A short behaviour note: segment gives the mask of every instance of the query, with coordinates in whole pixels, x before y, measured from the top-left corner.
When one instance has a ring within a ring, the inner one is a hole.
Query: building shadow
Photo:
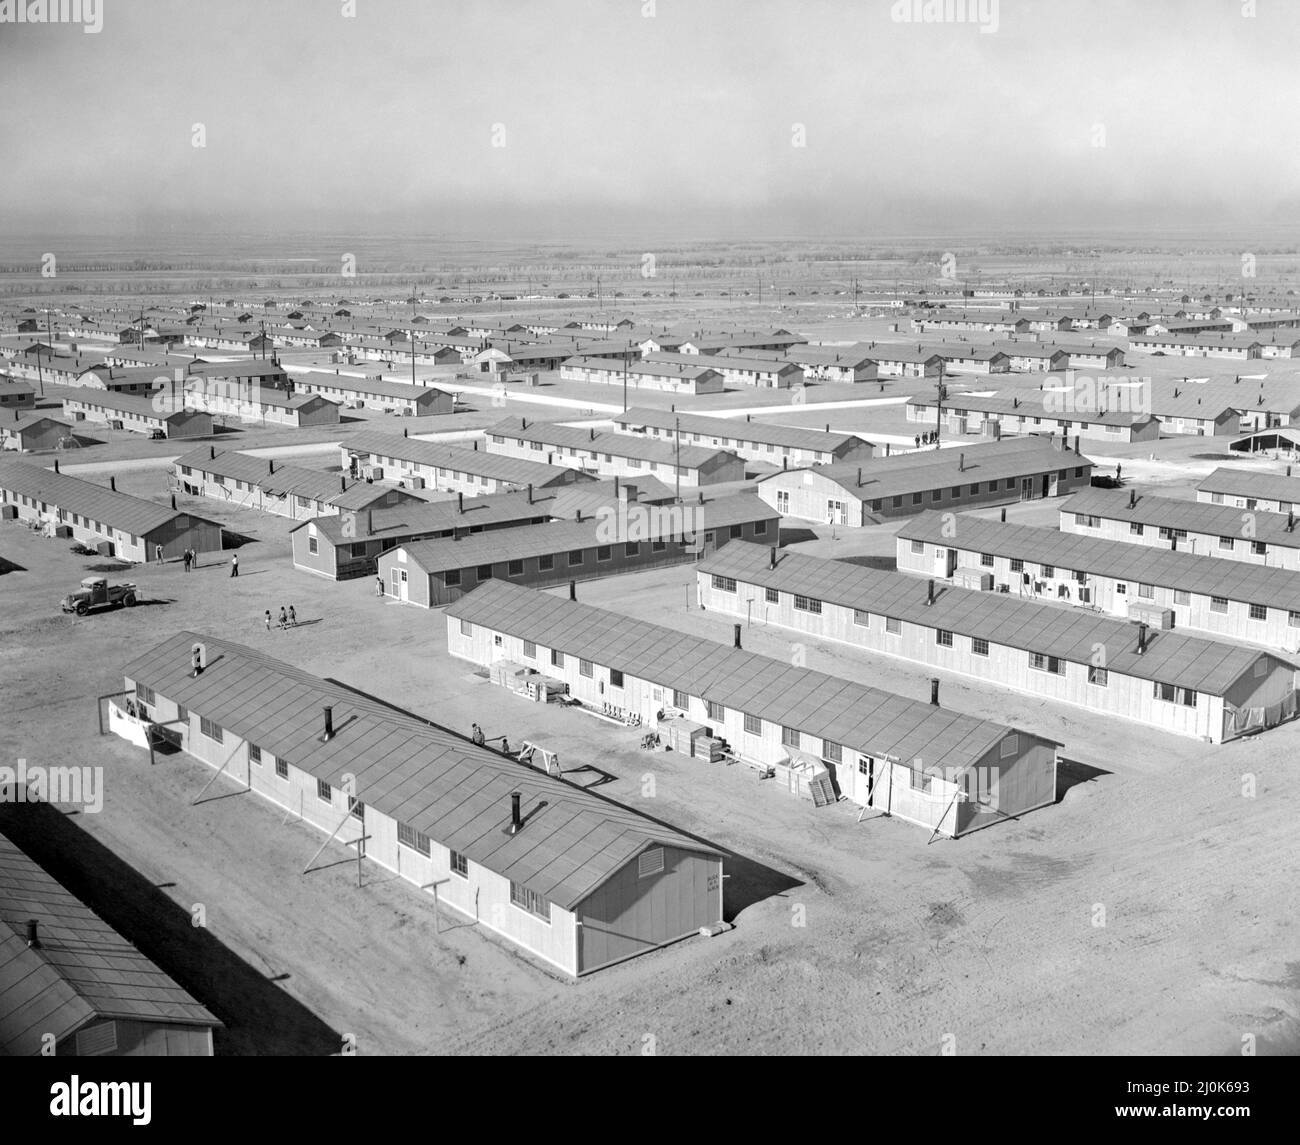
[[[4,575],[12,572],[23,572],[27,571],[25,567],[20,565],[1,556],[0,557],[0,575]]]
[[[804,526],[780,527],[778,544],[782,547],[794,544],[817,540],[817,535],[811,528]]]
[[[274,983],[288,974],[272,979],[222,944],[207,927],[193,925],[190,913],[77,825],[74,818],[47,803],[0,803],[0,830],[48,873],[174,979],[225,1024],[214,1032],[214,1052],[219,1055],[325,1056],[339,1052],[342,1036]]]
[[[889,571],[897,571],[897,559],[892,556],[861,555],[839,558],[843,563],[857,565],[868,568]]]
[[[1060,803],[1068,792],[1076,785],[1096,780],[1113,773],[1076,761],[1061,757],[1058,762],[1056,781],[1056,803]]]

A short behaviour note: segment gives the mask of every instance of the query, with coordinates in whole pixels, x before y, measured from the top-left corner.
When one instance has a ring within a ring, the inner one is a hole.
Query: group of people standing
[[[189,572],[192,568],[197,567],[197,552],[192,548],[187,548],[183,554],[183,562],[185,571]],[[163,545],[159,544],[155,544],[155,558],[158,563],[162,563],[164,559]]]
[[[914,435],[914,444],[917,449],[924,445],[933,444],[937,443],[939,438],[938,430],[933,430],[918,435]]]
[[[292,627],[296,627],[298,623],[294,606],[290,605],[287,610],[282,606],[279,614],[278,627],[282,630]],[[267,631],[271,631],[272,623],[272,614],[270,610],[265,611],[265,626]]]

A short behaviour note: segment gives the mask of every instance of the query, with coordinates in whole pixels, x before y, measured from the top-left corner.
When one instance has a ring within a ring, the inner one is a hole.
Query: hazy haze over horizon
[[[642,16],[643,0],[355,0],[355,18],[342,16],[343,0],[103,2],[103,31],[86,35],[78,25],[0,23],[1,142],[9,159],[0,234],[273,231],[353,233],[409,229],[452,237],[653,234],[885,235],[937,231],[1241,228],[1250,234],[1291,225],[1300,204],[1300,153],[1295,136],[1300,5],[1258,0],[1258,15],[1243,17],[1241,0],[1000,0],[995,33],[970,24],[914,24],[891,20],[892,0],[655,0],[653,17]],[[207,146],[192,146],[193,125],[202,123]]]

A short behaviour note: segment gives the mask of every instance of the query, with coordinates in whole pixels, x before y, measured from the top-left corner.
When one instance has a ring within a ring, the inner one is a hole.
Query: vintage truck
[[[132,583],[110,585],[105,577],[88,577],[82,579],[80,589],[64,597],[61,604],[63,612],[74,612],[78,615],[84,615],[93,609],[112,607],[133,607],[137,601],[137,586]]]

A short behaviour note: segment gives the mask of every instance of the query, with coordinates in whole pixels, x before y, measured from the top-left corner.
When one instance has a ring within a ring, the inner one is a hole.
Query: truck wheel
[[[82,602],[78,602],[75,606],[75,611],[78,616],[84,616],[87,612],[87,606]]]
[[[136,598],[134,594],[126,594],[123,599],[123,603],[125,607],[130,608],[136,604]]]

